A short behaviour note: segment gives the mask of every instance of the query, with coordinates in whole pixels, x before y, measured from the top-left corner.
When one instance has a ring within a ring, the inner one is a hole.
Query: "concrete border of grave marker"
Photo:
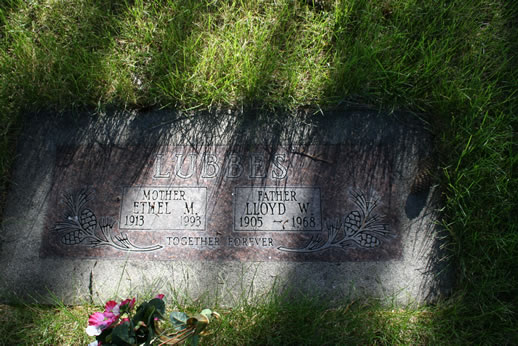
[[[100,302],[114,296],[128,296],[152,290],[232,305],[276,291],[289,291],[333,300],[370,296],[402,303],[433,301],[450,291],[452,280],[441,247],[445,240],[438,226],[438,194],[432,178],[436,164],[433,152],[433,136],[416,116],[406,113],[384,114],[374,110],[344,108],[324,111],[322,116],[305,111],[283,116],[252,111],[248,114],[231,111],[188,113],[176,111],[155,111],[144,113],[113,111],[101,115],[85,112],[55,115],[42,113],[30,117],[21,137],[3,224],[0,265],[0,296],[3,301],[36,297],[41,301],[52,302],[51,293],[67,303],[90,301]]]

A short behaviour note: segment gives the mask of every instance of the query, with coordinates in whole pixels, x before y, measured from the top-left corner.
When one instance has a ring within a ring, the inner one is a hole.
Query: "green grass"
[[[288,110],[308,106],[316,108],[345,103],[365,103],[387,110],[398,108],[425,113],[436,132],[440,152],[444,207],[444,224],[452,239],[451,254],[457,277],[454,295],[440,305],[391,311],[380,306],[355,304],[345,312],[347,305],[324,309],[310,301],[291,304],[266,302],[226,312],[221,332],[208,338],[218,344],[304,343],[413,344],[506,344],[518,342],[518,220],[516,211],[516,131],[518,107],[518,4],[513,1],[497,0],[419,1],[415,0],[259,1],[196,1],[8,0],[0,3],[0,177],[3,196],[14,152],[16,133],[26,112],[115,106],[135,109],[166,108],[256,107],[269,110]],[[29,307],[5,307],[17,322],[2,323],[1,332],[27,334],[26,344],[74,344],[84,342],[82,331],[60,340],[75,320],[65,311],[82,311],[64,307]]]
[[[1,345],[85,345],[93,341],[85,333],[85,316],[94,312],[95,308],[88,306],[66,307],[62,305],[54,307],[47,306],[33,305],[12,306],[0,305],[0,319],[2,335]]]
[[[214,321],[208,327],[208,335],[202,337],[202,345],[259,345],[274,344],[283,345],[386,344],[439,344],[450,340],[442,322],[438,324],[434,319],[439,309],[431,307],[388,308],[375,303],[357,302],[348,302],[340,306],[330,307],[308,298],[294,303],[276,299],[257,304],[247,304],[230,309],[216,308],[222,317]],[[6,344],[27,345],[39,344],[60,345],[78,345],[93,341],[85,332],[87,316],[103,308],[88,305],[69,307],[59,304],[55,306],[28,305],[16,306],[0,306],[3,339],[10,341]],[[198,303],[187,306],[169,305],[167,313],[177,310],[195,314],[203,308]],[[161,329],[171,331],[172,327],[167,323],[163,323]]]

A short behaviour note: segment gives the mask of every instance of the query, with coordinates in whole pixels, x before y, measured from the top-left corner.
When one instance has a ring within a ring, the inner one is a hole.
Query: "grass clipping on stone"
[[[518,26],[518,3],[514,1],[479,0],[437,1],[386,0],[198,1],[9,0],[0,2],[0,164],[1,192],[4,197],[13,158],[16,133],[26,111],[116,107],[140,109],[167,107],[190,109],[259,107],[264,109],[287,110],[308,106],[315,108],[346,104],[369,104],[387,110],[398,108],[429,114],[429,120],[436,133],[441,160],[445,226],[452,240],[450,246],[457,279],[454,296],[434,307],[391,311],[376,305],[356,305],[343,314],[341,308],[327,310],[308,302],[297,304],[259,304],[228,312],[228,327],[215,337],[214,343],[288,343],[303,342],[339,343],[343,340],[364,344],[419,343],[508,343],[516,333],[518,302],[518,221],[516,215],[516,130],[518,102]],[[82,327],[63,339],[75,327],[74,307],[3,307],[15,322],[2,323],[2,335],[15,335],[21,343],[72,344],[84,343]],[[313,339],[307,331],[321,326]],[[321,315],[310,315],[311,308]]]

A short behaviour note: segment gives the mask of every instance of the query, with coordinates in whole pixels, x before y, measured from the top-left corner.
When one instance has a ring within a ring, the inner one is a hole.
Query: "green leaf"
[[[143,321],[144,321],[144,318],[147,307],[148,306],[147,303],[142,303],[137,309],[135,314],[132,319],[132,321],[135,326],[138,325],[138,322]]]
[[[160,315],[161,316],[156,316],[154,317],[158,317],[162,318],[162,317],[165,312],[165,303],[162,299],[156,298],[154,298],[148,302],[149,305],[154,306],[156,310]]]
[[[156,333],[155,319],[161,320],[164,318],[165,308],[165,303],[162,299],[156,298],[155,298],[148,302],[148,306],[152,307],[152,310],[150,310],[150,314],[147,323],[148,326],[150,326],[154,337],[154,333]]]
[[[184,329],[187,325],[188,316],[183,312],[173,311],[170,315],[170,320],[173,325],[174,328],[178,331]]]
[[[156,317],[161,318],[162,314],[161,315],[160,311],[165,311],[165,304],[155,301],[159,299],[154,299],[149,302],[143,303],[139,306],[135,315],[133,316],[132,321],[133,325],[136,326],[136,338],[138,343],[140,344],[144,343],[149,344],[154,337],[156,333],[155,328],[154,318]]]
[[[148,327],[154,327],[154,321],[155,317],[161,319],[162,319],[165,311],[165,304],[162,300],[158,299],[153,299],[146,303],[141,304],[138,308],[136,313],[132,319],[132,320],[135,325],[138,325],[140,321],[144,322]]]
[[[156,308],[155,307],[151,305],[147,305],[146,308],[144,315],[144,321],[148,327],[150,326],[153,321],[153,316],[154,316],[156,312]]]
[[[131,325],[129,322],[125,322],[113,328],[112,337],[112,342],[118,345],[128,345],[135,344],[136,342],[135,334]]]
[[[111,342],[112,329],[111,328],[107,328],[103,330],[100,335],[99,334],[96,338],[97,341],[101,341],[104,344]]]

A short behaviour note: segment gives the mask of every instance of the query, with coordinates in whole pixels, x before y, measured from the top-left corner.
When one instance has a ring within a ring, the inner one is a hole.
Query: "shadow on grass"
[[[0,305],[0,331],[2,334],[2,344],[16,345],[53,344],[85,345],[90,342],[89,338],[84,331],[86,321],[88,314],[92,312],[92,308],[80,306],[74,307],[68,307],[58,304],[56,306],[34,305],[18,305]]]

